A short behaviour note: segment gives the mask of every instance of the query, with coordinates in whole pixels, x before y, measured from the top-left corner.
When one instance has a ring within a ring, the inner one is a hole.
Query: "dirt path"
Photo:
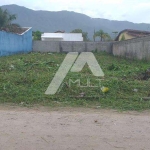
[[[110,110],[79,109],[69,109],[49,110],[45,108],[35,108],[31,109],[14,107],[4,107],[0,106],[0,150],[150,150],[150,112],[138,113],[136,112],[120,113]]]

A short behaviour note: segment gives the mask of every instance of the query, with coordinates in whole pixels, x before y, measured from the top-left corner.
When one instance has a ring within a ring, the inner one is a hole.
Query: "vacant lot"
[[[85,66],[83,70],[79,73],[69,73],[62,84],[56,95],[52,96],[44,94],[46,90],[66,55],[67,54],[35,53],[28,54],[24,54],[5,57],[0,57],[0,103],[14,103],[19,104],[25,106],[31,106],[37,104],[49,106],[53,107],[58,106],[86,107],[107,108],[112,108],[122,110],[144,110],[150,108],[150,100],[145,98],[150,97],[150,83],[149,76],[145,74],[146,70],[150,68],[150,62],[133,60],[128,60],[121,58],[114,57],[105,53],[94,53],[94,54],[100,65],[102,69],[105,74],[105,78],[98,84],[97,80],[98,78],[94,77],[88,67],[89,66]],[[76,85],[69,86],[69,79],[75,81],[80,79],[82,85],[86,87],[87,79],[90,79],[92,85],[100,85],[98,88],[80,88]],[[102,86],[109,87],[109,92],[104,94],[101,90]]]

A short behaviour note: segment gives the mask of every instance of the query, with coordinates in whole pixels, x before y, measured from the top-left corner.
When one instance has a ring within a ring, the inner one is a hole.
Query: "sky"
[[[85,14],[93,18],[101,18],[113,20],[123,20],[132,22],[137,23],[150,23],[150,0],[0,0],[0,6],[4,5],[15,4],[29,8],[35,10],[39,10],[58,11],[65,10],[72,11]]]

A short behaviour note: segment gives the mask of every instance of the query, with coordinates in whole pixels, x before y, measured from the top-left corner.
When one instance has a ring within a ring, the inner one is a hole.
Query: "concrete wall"
[[[145,37],[139,38],[123,41],[113,43],[113,55],[118,56],[127,57],[125,58],[133,59],[137,59],[141,60],[143,59],[150,60],[150,36]]]
[[[65,41],[33,41],[33,46],[32,43],[32,30],[30,29],[21,35],[14,34],[1,31],[0,32],[0,56],[8,55],[16,53],[29,52],[33,50],[35,52],[88,52],[96,50],[99,52],[100,51],[105,51],[114,55],[115,56],[120,56],[125,57],[131,59],[137,59],[141,60],[143,59],[150,60],[150,36],[134,39],[124,41],[114,42],[87,42],[79,41],[81,42]]]
[[[62,42],[56,41],[33,41],[33,51],[36,52],[88,52],[96,50],[99,51],[105,51],[109,53],[112,53],[112,42],[74,42],[68,41],[70,42],[64,41],[60,41]]]
[[[0,31],[0,56],[5,56],[17,53],[26,53],[32,51],[32,30],[30,27],[27,31],[20,35],[19,34],[15,34],[3,31]]]
[[[150,36],[146,36],[148,37],[145,37],[134,39],[116,42],[74,42],[68,41],[70,42],[60,41],[34,41],[33,44],[33,51],[36,52],[88,52],[96,50],[99,52],[100,51],[105,51],[114,55],[114,56],[118,56],[125,57],[131,59],[137,59],[141,60],[143,59],[150,60]]]

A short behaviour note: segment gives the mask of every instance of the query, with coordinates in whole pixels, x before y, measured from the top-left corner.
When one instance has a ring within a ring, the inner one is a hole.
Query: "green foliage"
[[[109,34],[108,33],[104,33],[103,36],[102,36],[104,41],[111,41],[112,40]]]
[[[119,68],[116,64],[110,64],[112,65],[108,66],[108,70],[113,71],[111,70],[115,71],[120,69]]]
[[[95,40],[96,37],[99,37],[100,39],[100,41],[111,40],[111,38],[108,33],[106,33],[102,30],[98,30],[100,31],[94,32],[93,39]]]
[[[0,8],[0,30],[4,30],[7,31],[12,32],[17,28],[20,26],[17,24],[13,24],[12,21],[16,19],[16,15],[15,14],[11,14],[6,10],[4,10]]]
[[[125,21],[122,23],[121,21],[105,20],[100,18],[98,19],[91,19],[91,17],[87,17],[86,15],[79,14],[79,13],[63,11],[59,12],[53,12],[53,13],[45,11],[29,11],[27,8],[18,6],[5,5],[2,8],[12,11],[12,14],[19,14],[19,16],[20,16],[18,20],[20,25],[22,25],[26,23],[28,27],[31,23],[32,24],[33,30],[39,29],[41,31],[49,31],[49,30],[53,31],[57,31],[58,29],[62,29],[66,31],[67,31],[70,29],[72,29],[81,28],[83,31],[88,32],[88,38],[89,36],[90,40],[93,40],[93,29],[95,28],[96,32],[100,27],[101,26],[103,30],[110,34],[112,34],[113,31],[119,31],[125,27],[131,28],[132,30],[133,26],[133,23]],[[139,30],[146,30],[149,26],[149,24],[134,24],[134,28],[135,28]],[[111,36],[114,38],[119,34],[114,35]],[[2,0],[5,1],[7,0]],[[39,15],[36,14],[38,13]]]
[[[67,54],[47,53],[35,53],[15,55],[6,57],[0,57],[0,103],[14,103],[26,106],[30,106],[35,104],[46,105],[54,107],[57,106],[63,107],[65,106],[92,107],[110,108],[122,110],[141,110],[150,109],[150,100],[145,101],[141,98],[146,97],[150,94],[150,80],[144,80],[138,79],[141,73],[145,72],[150,67],[149,62],[144,61],[130,60],[125,59],[112,56],[106,53],[100,52],[102,53],[96,52],[98,53],[94,53],[96,58],[102,69],[105,75],[104,80],[100,81],[101,85],[96,88],[89,87],[81,88],[75,85],[71,87],[68,86],[69,79],[76,81],[77,79],[81,79],[81,83],[84,87],[87,83],[87,78],[89,78],[91,82],[91,85],[97,85],[97,79],[91,72],[88,66],[86,65],[81,72],[76,73],[70,72],[68,73],[59,90],[55,95],[46,95],[44,94],[46,90],[60,66],[64,59]],[[109,87],[109,92],[104,94],[101,90],[101,86]]]
[[[41,40],[41,36],[42,32],[38,31],[34,31],[36,32],[33,32],[33,36],[34,38],[32,39],[37,40]]]
[[[123,34],[121,38],[121,41],[124,41],[125,39],[125,35]]]
[[[75,29],[70,32],[72,33],[82,33],[83,39],[85,41],[89,41],[88,34],[87,32],[83,32],[82,29]]]

